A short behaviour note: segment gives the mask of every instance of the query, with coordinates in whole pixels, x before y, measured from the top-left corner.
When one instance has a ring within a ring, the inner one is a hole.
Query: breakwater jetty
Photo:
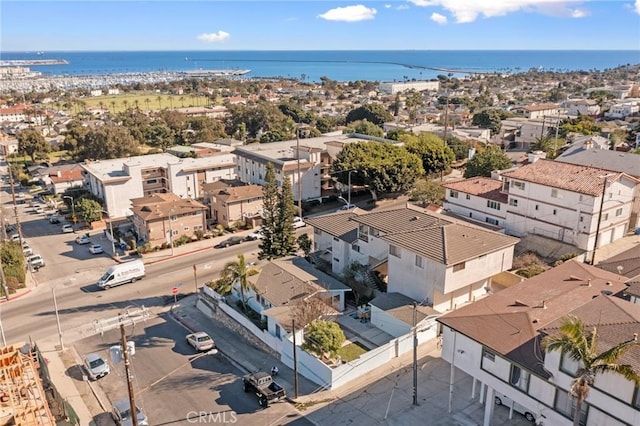
[[[64,59],[30,59],[26,60],[0,60],[0,66],[34,66],[57,65],[67,65],[68,61]]]

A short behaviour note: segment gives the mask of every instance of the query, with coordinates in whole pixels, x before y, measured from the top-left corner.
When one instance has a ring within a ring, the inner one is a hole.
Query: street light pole
[[[418,345],[417,332],[417,304],[415,301],[413,304],[413,405],[416,406],[418,405],[417,389],[418,385],[417,374],[417,349]]]
[[[75,224],[77,220],[75,213],[75,211],[74,198],[71,196],[63,196],[63,198],[67,198],[71,200],[72,216],[72,220],[74,232],[75,232]]]
[[[109,220],[110,231],[111,239],[110,237],[112,248],[112,256],[116,256],[115,247],[115,237],[113,231],[112,222],[110,214],[106,211],[102,210],[102,213],[106,213]]]
[[[297,175],[298,197],[298,216],[302,218],[302,187],[301,176],[300,153],[300,147],[299,132],[300,128],[296,126],[296,146],[297,168]]]
[[[59,337],[61,351],[64,351],[63,335],[62,333],[61,326],[59,318],[59,314],[58,310],[57,301],[54,288],[52,288],[52,293],[53,299],[56,318],[57,326]]]

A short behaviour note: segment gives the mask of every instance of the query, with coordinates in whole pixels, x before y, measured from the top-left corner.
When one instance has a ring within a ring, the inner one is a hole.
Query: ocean
[[[252,71],[245,77],[283,77],[319,82],[322,76],[338,81],[401,81],[407,79],[431,79],[440,74],[452,73],[456,76],[462,76],[475,72],[517,73],[533,69],[557,71],[602,70],[628,64],[640,64],[640,51],[499,51],[495,50],[479,51],[424,51],[418,50],[396,51],[180,51],[54,52],[1,52],[1,60],[50,59],[65,59],[68,65],[29,66],[32,70],[39,71],[45,75],[97,75],[165,71],[185,71],[231,69],[247,69]]]

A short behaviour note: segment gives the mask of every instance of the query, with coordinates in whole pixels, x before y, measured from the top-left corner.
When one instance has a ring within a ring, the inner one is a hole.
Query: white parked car
[[[208,334],[204,332],[196,332],[186,336],[186,340],[192,347],[198,351],[206,351],[210,350],[214,348],[214,342],[212,338]]]
[[[28,257],[27,260],[28,264],[35,270],[37,270],[40,268],[45,266],[45,262],[41,255],[37,254]]]
[[[295,216],[293,220],[293,225],[294,229],[295,229],[307,226],[306,225],[306,224],[301,217],[297,216]]]
[[[89,252],[93,254],[98,254],[103,253],[103,248],[98,244],[91,244],[89,247]]]
[[[262,228],[255,230],[246,237],[247,240],[252,241],[264,238],[264,234]]]
[[[76,243],[80,245],[89,244],[90,242],[90,240],[88,236],[86,235],[80,235],[82,236],[78,236],[75,240]]]
[[[110,370],[108,363],[97,353],[92,353],[87,355],[85,359],[85,367],[89,376],[93,380],[97,380],[109,374]]]
[[[357,206],[354,204],[348,204],[344,205],[337,210],[335,211],[338,212],[342,212],[351,210],[356,208]]]
[[[64,224],[61,229],[62,233],[70,233],[74,232],[73,226],[70,224]]]
[[[129,399],[125,399],[115,402],[113,406],[112,416],[117,425],[124,426],[132,426],[133,422],[131,412],[131,405]],[[144,413],[137,405],[136,408],[136,412],[137,422],[138,426],[147,426],[149,425],[147,416]]]
[[[29,256],[33,255],[33,249],[29,246],[27,245],[23,245],[23,252],[25,256]]]
[[[534,414],[533,415],[533,410],[530,410],[523,406],[512,400],[506,396],[498,392],[495,392],[494,399],[496,405],[503,405],[509,409],[513,403],[513,410],[523,415],[529,422],[534,422],[536,418]]]

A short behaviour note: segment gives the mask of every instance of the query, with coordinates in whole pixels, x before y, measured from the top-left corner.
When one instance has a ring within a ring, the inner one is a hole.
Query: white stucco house
[[[473,377],[472,387],[462,395],[451,394],[450,398],[477,398],[485,405],[483,426],[491,425],[496,392],[504,395],[523,407],[539,424],[563,426],[572,424],[574,401],[568,392],[579,364],[566,354],[545,351],[541,344],[545,335],[556,335],[563,318],[568,315],[579,317],[587,330],[598,327],[598,354],[620,343],[636,338],[640,332],[640,306],[614,296],[625,289],[625,277],[575,261],[570,261],[477,302],[441,316],[436,320],[443,325],[443,341],[442,358],[450,363],[452,381],[460,371]],[[590,426],[633,425],[640,424],[640,389],[633,383],[616,374],[596,374],[595,381],[582,408],[580,424]],[[640,346],[636,345],[620,360],[636,369],[640,368]]]
[[[440,312],[451,310],[485,295],[491,287],[491,277],[511,268],[514,247],[518,239],[408,205],[406,207],[384,211],[337,213],[307,219],[307,224],[314,228],[314,248],[322,253],[328,253],[333,274],[340,274],[352,262],[366,265],[386,276],[386,284],[388,293],[399,293]]]
[[[499,174],[501,189],[497,189],[499,184],[481,178],[473,178],[443,185],[447,188],[444,205],[445,209],[502,226],[507,234],[520,237],[529,234],[535,234],[558,240],[586,251],[592,251],[619,239],[638,227],[640,207],[638,196],[640,180],[625,173],[543,159],[539,159],[531,164]]]
[[[305,259],[296,257],[288,257],[271,261],[259,270],[258,274],[249,277],[252,286],[244,294],[247,305],[256,312],[260,314],[267,323],[267,329],[270,334],[278,338],[282,338],[292,330],[290,321],[296,317],[294,311],[297,304],[311,297],[318,297],[329,305],[333,314],[337,314],[345,310],[345,294],[350,288],[328,275],[314,268]],[[237,299],[241,299],[239,284],[235,282],[233,293]]]

